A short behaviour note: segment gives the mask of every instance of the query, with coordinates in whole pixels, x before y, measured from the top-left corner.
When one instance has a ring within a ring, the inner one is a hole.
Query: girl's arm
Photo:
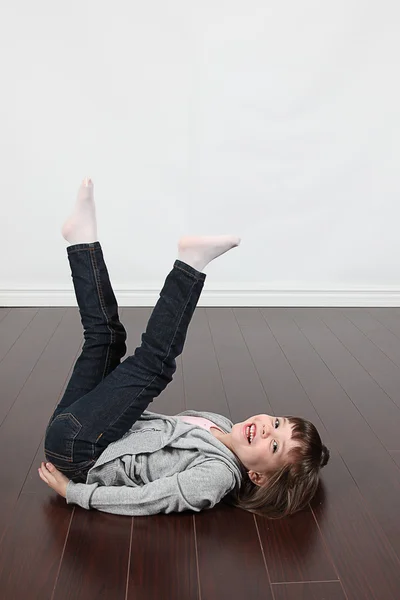
[[[66,491],[66,499],[68,504],[72,503],[77,504],[86,509],[94,509],[115,514],[134,516],[141,516],[162,513],[180,512],[186,510],[198,511],[211,508],[221,500],[235,486],[235,480],[232,472],[222,462],[215,460],[210,460],[198,466],[172,476],[163,478],[141,486],[102,486],[98,483],[85,484],[69,482]]]

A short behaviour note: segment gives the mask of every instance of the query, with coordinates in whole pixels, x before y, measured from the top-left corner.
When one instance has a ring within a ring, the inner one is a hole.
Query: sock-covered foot
[[[79,189],[75,207],[70,217],[65,222],[61,231],[64,239],[72,245],[83,243],[91,243],[97,241],[97,228],[96,213],[94,199],[93,183],[90,179],[86,178],[82,183]]]
[[[224,235],[222,236],[199,236],[195,237],[189,236],[183,237],[179,240],[178,249],[178,259],[197,270],[202,272],[209,262],[233,248],[238,246],[241,241],[239,237],[231,235]]]

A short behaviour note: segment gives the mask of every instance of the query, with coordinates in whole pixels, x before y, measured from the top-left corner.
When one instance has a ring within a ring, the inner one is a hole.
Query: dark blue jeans
[[[182,352],[188,328],[207,276],[177,259],[168,276],[141,339],[141,345],[121,363],[121,359],[126,353],[126,332],[119,320],[117,303],[109,278],[100,242],[68,246],[67,251],[77,301],[84,330],[84,343],[82,352],[76,362],[68,385],[47,426],[44,445],[46,459],[76,483],[85,482],[87,473],[108,445],[122,437],[133,425],[152,400],[160,394],[172,380],[176,367],[176,359]]]

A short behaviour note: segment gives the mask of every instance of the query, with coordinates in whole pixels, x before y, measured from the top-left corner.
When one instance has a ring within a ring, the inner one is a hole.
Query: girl
[[[70,503],[111,513],[131,516],[209,509],[222,500],[251,512],[273,518],[289,515],[304,507],[312,498],[317,488],[320,468],[328,462],[329,454],[313,424],[300,418],[259,414],[235,425],[223,415],[189,410],[172,417],[146,411],[149,404],[172,380],[176,367],[175,359],[182,353],[188,327],[201,293],[206,276],[202,271],[210,261],[239,245],[240,239],[233,236],[181,238],[178,247],[178,258],[167,278],[150,318],[140,346],[121,363],[126,351],[126,332],[119,320],[118,308],[97,234],[96,215],[92,181],[86,178],[80,187],[74,211],[61,230],[68,244],[67,253],[84,332],[85,342],[65,392],[47,425],[44,447],[47,464],[42,462],[39,472],[41,479]]]

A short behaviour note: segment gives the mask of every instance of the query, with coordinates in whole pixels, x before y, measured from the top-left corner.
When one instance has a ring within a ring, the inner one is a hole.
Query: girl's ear
[[[255,485],[259,486],[263,486],[267,482],[268,478],[266,474],[261,474],[254,471],[250,471],[249,470],[248,475],[250,479]]]

